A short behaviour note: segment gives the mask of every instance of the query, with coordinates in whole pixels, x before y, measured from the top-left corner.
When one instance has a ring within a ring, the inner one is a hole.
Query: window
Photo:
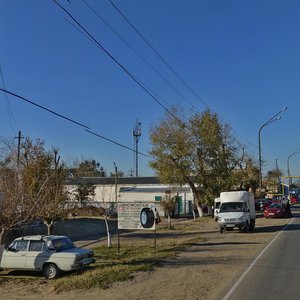
[[[161,201],[162,199],[162,197],[160,196],[155,196],[155,201]]]
[[[26,240],[17,240],[14,244],[12,248],[16,250],[17,251],[27,251],[28,241]]]
[[[29,251],[36,251],[41,252],[43,249],[43,241],[37,240],[32,240],[31,242],[30,240]]]

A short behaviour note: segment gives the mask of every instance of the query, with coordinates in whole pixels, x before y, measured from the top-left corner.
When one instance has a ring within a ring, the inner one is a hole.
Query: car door
[[[28,240],[16,240],[3,254],[3,260],[4,258],[3,265],[2,263],[3,268],[20,269],[24,269],[26,266],[26,256],[28,245]]]
[[[26,256],[26,268],[28,269],[37,270],[41,270],[45,261],[47,261],[50,255],[47,247],[45,242],[41,240],[31,240],[28,249]]]

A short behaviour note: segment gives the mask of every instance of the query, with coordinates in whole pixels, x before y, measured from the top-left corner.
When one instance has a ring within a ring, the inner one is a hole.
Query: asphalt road
[[[293,300],[300,299],[300,215],[300,206],[298,205],[292,209],[294,217],[288,225],[273,238],[273,239],[248,267],[244,273],[237,276],[223,299],[238,300],[250,300],[270,299],[274,300],[279,299],[281,300],[286,299]]]

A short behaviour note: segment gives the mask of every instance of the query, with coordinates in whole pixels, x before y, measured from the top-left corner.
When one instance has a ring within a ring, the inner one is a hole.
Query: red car
[[[291,196],[290,199],[291,204],[296,204],[298,200],[298,197],[296,196]]]
[[[255,209],[256,211],[260,211],[263,212],[272,202],[272,200],[267,198],[263,198],[265,199],[256,199],[255,202]]]
[[[288,217],[288,213],[285,204],[281,203],[271,203],[264,211],[264,215],[266,218],[277,217]]]

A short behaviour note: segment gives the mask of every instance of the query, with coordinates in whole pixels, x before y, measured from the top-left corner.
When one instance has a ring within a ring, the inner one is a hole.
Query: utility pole
[[[21,140],[23,137],[21,135],[21,131],[18,132],[18,137],[15,137],[18,139],[18,143],[17,158],[17,169],[19,173],[20,156]]]
[[[277,193],[280,193],[280,182],[279,171],[278,164],[278,160],[276,157],[276,166],[277,178],[278,176],[277,181],[278,182],[277,189]]]
[[[115,173],[115,202],[116,204],[118,199],[117,192],[117,167],[115,162],[114,161]]]

